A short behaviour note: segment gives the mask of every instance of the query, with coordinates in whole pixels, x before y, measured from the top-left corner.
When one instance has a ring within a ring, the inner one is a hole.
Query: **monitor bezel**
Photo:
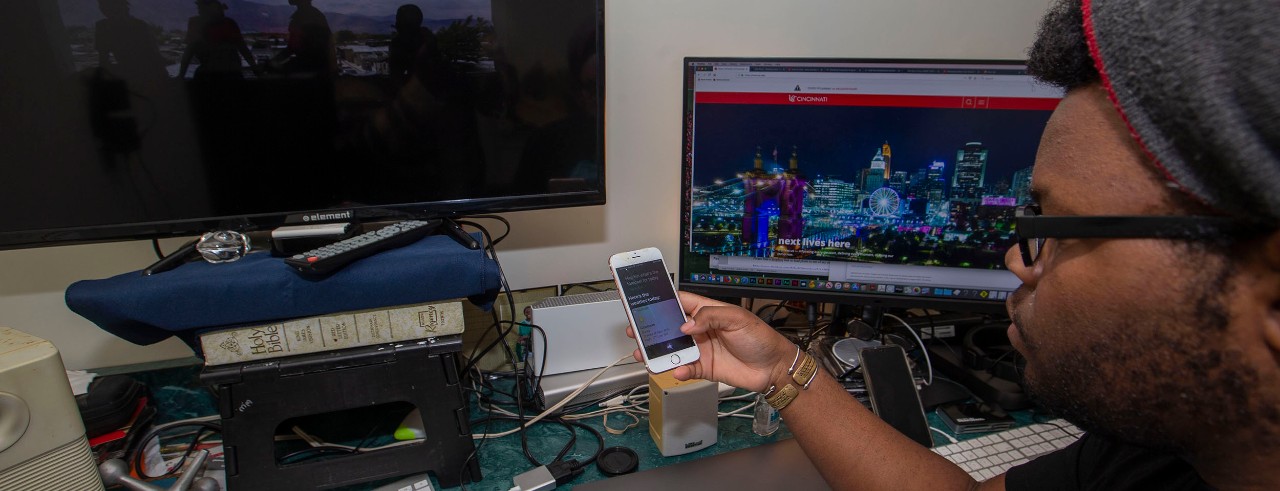
[[[721,283],[692,283],[686,281],[687,220],[691,211],[691,176],[690,137],[685,119],[689,116],[693,102],[692,66],[699,63],[829,63],[985,65],[1026,67],[1026,60],[1002,59],[882,58],[808,57],[736,57],[691,56],[683,58],[681,71],[682,83],[681,136],[681,207],[677,275],[677,286],[679,290],[714,298],[729,299],[743,298],[788,301],[806,301],[874,308],[910,309],[915,308],[1000,315],[1007,314],[1006,300],[989,300],[893,294],[877,294],[855,291],[845,291],[785,289]]]

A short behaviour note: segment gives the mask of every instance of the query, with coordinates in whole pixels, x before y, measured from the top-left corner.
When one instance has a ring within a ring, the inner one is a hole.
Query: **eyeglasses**
[[[1226,217],[1200,216],[1042,216],[1039,204],[1030,204],[1017,207],[1015,211],[1015,224],[1020,252],[1025,266],[1032,267],[1048,238],[1135,238],[1200,239],[1229,235],[1239,231],[1242,223]]]

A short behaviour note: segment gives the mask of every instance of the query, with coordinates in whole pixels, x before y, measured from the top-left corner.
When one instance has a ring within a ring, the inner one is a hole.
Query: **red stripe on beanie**
[[[1082,0],[1083,28],[1090,53],[1110,100],[1128,129],[1132,138],[1136,141],[1143,152],[1167,180],[1178,186],[1180,190],[1196,199],[1203,202],[1202,198],[1190,192],[1179,182],[1150,150],[1130,121],[1119,101],[1107,71],[1101,54],[1093,20],[1092,0]]]

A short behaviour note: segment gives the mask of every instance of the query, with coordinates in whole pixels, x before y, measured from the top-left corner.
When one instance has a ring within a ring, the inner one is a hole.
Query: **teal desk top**
[[[603,434],[606,447],[621,446],[631,448],[639,457],[638,471],[693,460],[791,437],[784,420],[781,429],[766,438],[752,433],[750,418],[720,417],[718,442],[705,449],[679,456],[663,457],[648,433],[648,418],[641,416],[638,424],[619,436],[606,432],[601,416],[580,420]],[[216,407],[212,394],[198,383],[199,365],[189,365],[130,374],[149,386],[158,404],[158,423],[216,414]],[[513,487],[513,477],[535,467],[525,458],[519,434],[477,442],[480,466],[484,478],[480,482],[467,484],[464,489],[506,491]],[[543,463],[553,460],[569,439],[568,431],[558,423],[539,423],[526,428],[529,452]],[[598,445],[594,436],[579,429],[576,444],[565,457],[583,461],[591,457]],[[592,463],[567,486],[608,478]],[[609,427],[619,429],[635,422],[629,416],[614,414],[609,417]],[[726,412],[748,404],[748,399],[721,402],[720,411]],[[393,479],[341,488],[345,491],[370,490]],[[496,433],[515,427],[514,421],[498,421],[493,423],[490,432]],[[1019,426],[1031,423],[1033,415],[1028,411],[1013,412]],[[930,426],[946,431],[946,427],[933,412],[928,412]],[[473,395],[471,420],[484,418],[486,412],[476,407]],[[950,440],[934,432],[934,446],[946,445]],[[484,423],[473,425],[472,432],[479,433],[485,430]],[[961,440],[982,435],[951,435]],[[433,479],[436,489],[463,489],[462,487],[443,488]]]

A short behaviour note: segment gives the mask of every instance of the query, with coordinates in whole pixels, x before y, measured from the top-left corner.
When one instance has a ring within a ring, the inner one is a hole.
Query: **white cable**
[[[749,409],[753,409],[756,405],[758,403],[754,401],[743,406],[733,410],[726,412],[719,412],[717,417],[726,417],[736,415]]]
[[[311,447],[319,447],[338,448],[348,450],[357,453],[363,453],[383,449],[419,443],[425,440],[421,438],[399,441],[376,447],[360,447],[326,442],[314,436],[309,434],[297,426],[292,426],[291,431]]]
[[[922,339],[909,324],[902,319],[892,314],[884,313],[883,316],[890,318],[898,322],[905,327],[908,332],[916,339],[927,367],[928,378],[925,382],[925,385],[932,385],[934,374],[929,354]]]
[[[529,426],[539,421],[548,415],[557,411],[585,390],[609,369],[616,365],[624,360],[632,358],[632,355],[626,355],[600,370],[594,375],[562,400],[547,409],[525,423],[524,426]],[[510,430],[499,433],[493,434],[486,433],[477,435],[473,434],[473,438],[478,439],[490,439],[503,437],[516,433],[522,429],[518,427]]]
[[[735,396],[728,396],[720,398],[720,402],[736,400],[752,399],[756,397],[757,392],[747,392],[747,393]]]
[[[949,434],[939,429],[930,426],[929,429],[935,432],[944,436],[951,443],[957,443],[960,441],[953,437]]]

